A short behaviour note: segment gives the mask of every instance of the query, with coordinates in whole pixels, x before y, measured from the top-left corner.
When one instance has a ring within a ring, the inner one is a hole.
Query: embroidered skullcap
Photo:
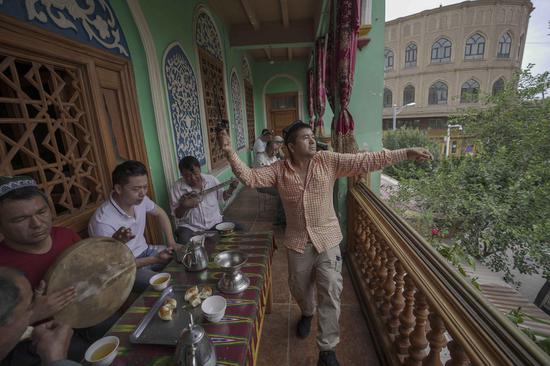
[[[12,191],[22,188],[27,187],[37,187],[36,181],[30,177],[26,176],[0,176],[0,197],[1,197]]]
[[[284,140],[281,136],[277,135],[273,138],[273,142],[276,143],[283,143],[284,141]]]

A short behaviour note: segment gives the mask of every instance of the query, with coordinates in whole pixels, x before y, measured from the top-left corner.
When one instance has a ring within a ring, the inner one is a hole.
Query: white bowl
[[[215,295],[209,297],[202,302],[201,307],[203,313],[206,319],[212,322],[217,322],[221,320],[224,316],[227,304],[226,300],[223,296]]]
[[[223,222],[221,223],[216,225],[215,228],[216,230],[220,232],[220,234],[225,235],[223,234],[228,234],[234,231],[235,227],[235,224],[231,222]]]
[[[109,366],[113,362],[117,355],[120,341],[118,337],[114,336],[108,336],[100,339],[93,343],[87,350],[85,354],[85,359],[90,365],[97,366]],[[99,349],[103,347],[110,347],[109,351],[100,358],[93,357],[97,350],[104,353]]]
[[[149,282],[150,286],[151,284],[155,290],[160,291],[164,290],[168,285],[172,276],[168,273],[159,273],[150,278]],[[166,277],[166,279],[162,282],[157,283],[157,279],[158,280],[164,277]]]

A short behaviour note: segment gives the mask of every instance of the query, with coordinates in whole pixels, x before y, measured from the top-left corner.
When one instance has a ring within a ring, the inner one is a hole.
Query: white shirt
[[[88,230],[90,236],[98,236],[111,237],[121,227],[130,228],[135,237],[126,243],[129,248],[136,257],[146,250],[148,245],[145,239],[144,234],[146,223],[146,213],[155,210],[156,204],[146,196],[140,204],[134,206],[134,216],[128,215],[116,202],[111,194],[107,200],[97,209],[91,218],[89,223]]]
[[[279,160],[276,155],[271,157],[268,157],[267,153],[260,153],[256,155],[254,165],[256,167],[268,166],[274,163]]]
[[[207,230],[224,220],[220,212],[219,202],[223,202],[223,189],[211,192],[204,196],[198,207],[190,209],[182,218],[175,217],[175,211],[179,204],[179,200],[183,195],[192,191],[199,192],[187,184],[183,178],[179,178],[172,186],[170,192],[171,213],[174,217],[178,227],[187,227],[194,231],[200,229]],[[203,191],[219,184],[219,180],[213,176],[201,173],[203,184]]]
[[[262,153],[264,153],[266,148],[267,142],[262,141],[261,138],[257,138],[254,144],[254,150],[255,154]]]

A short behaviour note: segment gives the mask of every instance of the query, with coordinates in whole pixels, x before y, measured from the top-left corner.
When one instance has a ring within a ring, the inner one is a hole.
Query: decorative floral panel
[[[196,40],[199,47],[206,51],[211,55],[219,60],[223,60],[223,56],[220,38],[212,19],[205,13],[201,12],[197,17],[196,28]]]
[[[201,164],[205,164],[206,160],[201,127],[201,119],[199,105],[198,87],[196,77],[189,61],[179,45],[174,45],[168,52],[165,59],[164,69],[167,89],[176,150],[178,161],[185,156],[191,155],[197,158]]]
[[[0,0],[0,12],[33,24],[45,29],[62,35],[77,41],[108,50],[113,53],[129,58],[128,47],[122,30],[114,12],[106,0],[69,1],[65,0]]]
[[[237,74],[233,71],[231,78],[231,90],[233,102],[233,107],[235,123],[236,137],[236,141],[237,149],[241,149],[246,147],[246,140],[244,128],[243,108],[242,104],[241,89]]]

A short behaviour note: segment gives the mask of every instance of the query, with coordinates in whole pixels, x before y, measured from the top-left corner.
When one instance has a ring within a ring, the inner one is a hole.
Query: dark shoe
[[[308,337],[310,333],[311,323],[313,316],[302,316],[297,325],[297,336],[302,339]]]
[[[319,354],[319,358],[317,366],[340,366],[340,365],[336,357],[336,355],[334,351],[321,351]]]

